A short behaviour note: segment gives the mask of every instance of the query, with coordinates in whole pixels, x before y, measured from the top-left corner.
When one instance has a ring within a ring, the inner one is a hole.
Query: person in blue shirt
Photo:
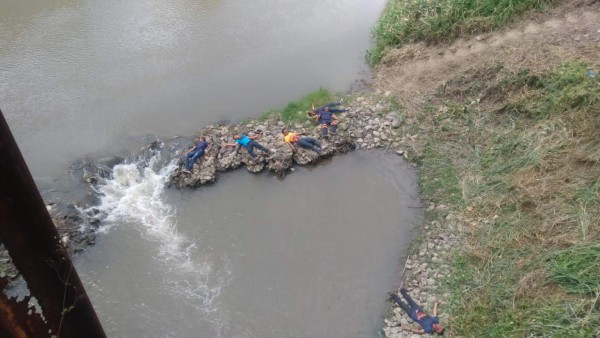
[[[443,329],[439,323],[439,320],[437,316],[437,311],[440,300],[436,300],[434,305],[433,316],[429,316],[407,293],[406,289],[402,288],[400,292],[407,302],[408,304],[404,303],[397,294],[390,292],[389,295],[409,316],[412,319],[421,325],[422,329],[412,329],[405,325],[402,326],[403,329],[419,334],[429,333],[428,334],[434,333],[443,334]]]
[[[236,154],[238,153],[241,147],[243,147],[247,149],[249,155],[253,158],[257,156],[254,152],[254,147],[264,152],[268,155],[271,153],[269,150],[254,140],[260,136],[249,136],[245,134],[237,135],[234,136],[235,143],[231,144],[227,144],[224,146],[237,146],[236,150]]]
[[[182,172],[191,173],[194,165],[198,158],[200,158],[205,152],[208,146],[205,137],[198,137],[196,141],[195,145],[189,150],[185,153],[185,168]]]

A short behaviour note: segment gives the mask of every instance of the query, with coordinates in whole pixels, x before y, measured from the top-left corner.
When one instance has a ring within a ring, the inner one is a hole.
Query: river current
[[[115,166],[111,179],[97,187],[102,197],[97,207],[107,213],[96,244],[74,258],[75,264],[109,337],[377,337],[386,308],[384,292],[397,286],[401,255],[410,238],[410,228],[420,220],[414,170],[399,157],[379,152],[356,151],[312,168],[298,168],[283,181],[268,175],[254,175],[241,171],[224,174],[214,186],[193,190],[168,189],[166,182],[174,166],[159,158],[143,163],[129,162]],[[369,44],[370,29],[385,5],[385,0],[349,0],[164,1],[6,0],[0,2],[0,105],[40,189],[45,195],[75,201],[84,193],[73,189],[63,175],[73,161],[134,153],[154,138],[193,134],[204,125],[218,121],[237,121],[281,105],[321,86],[340,92],[368,73],[362,57]]]

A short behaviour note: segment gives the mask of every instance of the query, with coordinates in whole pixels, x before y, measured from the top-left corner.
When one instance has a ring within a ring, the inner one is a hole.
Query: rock
[[[379,118],[374,118],[376,119],[371,119],[369,122],[370,125],[380,125],[381,122]]]
[[[344,122],[342,122],[338,124],[338,130],[342,131],[344,132],[348,130],[348,124]]]
[[[253,161],[255,162],[250,162],[246,163],[246,168],[249,172],[254,173],[258,173],[262,172],[265,168],[266,167],[264,162],[262,161]]]
[[[399,128],[401,126],[402,122],[399,118],[394,118],[391,123],[391,127],[395,129]]]

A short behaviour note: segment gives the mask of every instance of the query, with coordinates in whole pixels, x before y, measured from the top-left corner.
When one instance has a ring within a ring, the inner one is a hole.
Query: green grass
[[[552,278],[569,292],[586,294],[587,293],[600,294],[600,244],[590,245],[579,246],[554,252],[548,261],[548,268],[552,274]]]
[[[401,0],[391,0],[383,14],[373,30],[375,46],[367,52],[367,60],[373,64],[379,63],[388,48],[399,47],[409,42],[419,41],[434,42],[449,41],[459,36],[476,33],[485,32],[504,26],[513,18],[524,13],[529,10],[542,8],[548,4],[555,2],[554,0]]]
[[[451,319],[447,331],[451,336],[480,337],[600,337],[600,142],[597,137],[600,126],[600,81],[587,75],[588,66],[582,62],[568,61],[543,74],[533,74],[526,70],[514,72],[501,68],[483,70],[450,82],[418,117],[417,123],[429,130],[422,152],[415,156],[421,166],[420,187],[422,198],[450,206],[460,223],[462,241],[452,261],[453,271],[446,288],[452,295],[449,301]]]
[[[282,110],[276,109],[265,112],[261,115],[260,119],[265,119],[273,116],[277,116],[286,122],[302,121],[306,121],[306,113],[314,107],[319,107],[329,102],[333,101],[334,97],[327,89],[321,88],[320,89],[309,93],[297,101],[290,101]]]
[[[520,100],[507,105],[503,110],[512,114],[524,116],[535,119],[541,119],[546,118],[548,114],[560,114],[569,110],[588,109],[596,104],[599,99],[600,89],[595,80],[587,75],[588,67],[586,63],[569,61],[562,64],[552,73],[540,76],[530,74],[525,70],[508,80],[505,86],[519,87],[532,92]]]
[[[438,150],[434,149],[433,145],[428,145],[425,150],[421,160],[422,171],[420,173],[420,189],[424,196],[429,196],[431,201],[438,203],[442,200],[449,203],[458,204],[462,204],[462,197],[458,177],[452,164],[452,159]]]

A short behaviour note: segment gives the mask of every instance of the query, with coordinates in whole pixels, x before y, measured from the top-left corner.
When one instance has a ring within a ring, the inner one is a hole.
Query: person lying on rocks
[[[192,170],[195,163],[205,152],[208,146],[205,137],[198,137],[196,141],[195,145],[189,150],[185,153],[185,169],[181,171],[187,173],[191,173]]]
[[[254,147],[262,151],[268,155],[272,152],[254,140],[259,137],[258,135],[250,136],[243,134],[238,134],[234,136],[235,143],[224,145],[227,147],[236,147],[237,145],[236,151],[236,155],[242,146],[247,149],[248,153],[252,158],[256,158],[257,155],[254,152]]]
[[[321,130],[323,138],[328,136],[328,129],[331,127],[330,134],[336,135],[337,125],[339,121],[336,115],[331,112],[327,106],[325,109],[317,112],[317,117],[321,124]]]
[[[346,109],[340,109],[334,108],[332,107],[338,106],[342,104],[342,102],[331,102],[315,109],[313,106],[313,109],[307,113],[307,118],[314,119],[316,123],[317,122],[319,121],[319,114],[324,111],[330,112],[332,113],[341,112],[345,112],[348,110]]]
[[[437,316],[437,311],[439,303],[439,299],[435,301],[433,312],[433,316],[429,316],[410,296],[404,288],[399,291],[408,303],[409,304],[404,303],[396,293],[389,292],[390,297],[407,313],[409,317],[421,325],[422,329],[412,329],[405,325],[401,325],[403,329],[417,334],[434,333],[443,334],[443,329],[439,323],[439,320]]]
[[[282,131],[284,138],[284,142],[291,148],[292,152],[296,152],[294,145],[295,144],[301,147],[306,149],[310,149],[314,151],[319,155],[321,155],[321,145],[316,139],[309,137],[301,136],[306,134],[304,132],[298,133],[291,132],[284,128]]]

